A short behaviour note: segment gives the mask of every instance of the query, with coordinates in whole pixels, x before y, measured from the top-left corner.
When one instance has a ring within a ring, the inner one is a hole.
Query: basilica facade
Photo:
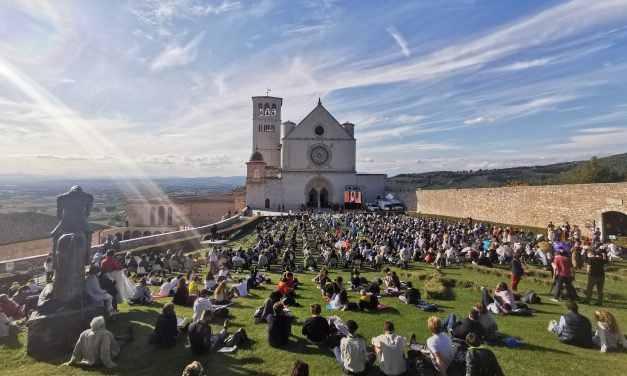
[[[252,97],[253,113],[252,130],[253,136],[252,155],[247,163],[246,194],[246,203],[249,208],[275,210],[279,208],[287,210],[297,210],[303,207],[324,208],[357,207],[366,202],[371,202],[384,193],[387,177],[383,174],[356,174],[356,140],[354,136],[354,124],[348,122],[341,124],[329,113],[319,100],[317,106],[297,124],[290,121],[281,122],[282,98],[267,96]]]

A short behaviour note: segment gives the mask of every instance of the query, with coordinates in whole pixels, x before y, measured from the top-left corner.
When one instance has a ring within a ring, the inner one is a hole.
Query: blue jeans
[[[453,327],[453,325],[457,322],[456,317],[457,316],[453,313],[452,313],[448,315],[448,316],[444,321],[442,324],[443,329],[446,329],[447,332],[450,333]]]

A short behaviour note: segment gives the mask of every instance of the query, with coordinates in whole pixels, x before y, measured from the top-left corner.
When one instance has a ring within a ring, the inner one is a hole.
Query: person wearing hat
[[[367,370],[375,362],[375,355],[371,353],[367,353],[364,339],[356,334],[359,325],[353,320],[348,320],[346,324],[348,335],[340,341],[340,346],[335,347],[333,351],[338,362],[343,372],[349,375],[360,375],[365,374]]]

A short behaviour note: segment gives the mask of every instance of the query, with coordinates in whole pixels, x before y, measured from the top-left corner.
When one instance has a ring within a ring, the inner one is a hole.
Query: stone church
[[[341,124],[326,110],[319,99],[317,106],[297,124],[290,121],[281,123],[282,98],[267,96],[252,97],[253,113],[252,130],[253,136],[252,155],[247,163],[246,194],[246,205],[252,209],[272,209],[298,210],[304,206],[316,208],[358,207],[367,202],[371,202],[384,193],[387,178],[386,174],[364,174],[356,173],[356,140],[354,136],[354,124],[348,122]]]

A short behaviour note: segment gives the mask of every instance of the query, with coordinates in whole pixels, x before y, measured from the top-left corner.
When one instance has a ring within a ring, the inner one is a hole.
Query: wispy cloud
[[[154,59],[150,66],[150,70],[154,72],[173,66],[180,65],[185,65],[193,62],[196,58],[198,50],[198,47],[204,36],[204,31],[194,37],[190,42],[185,45],[172,44],[167,46],[163,52]]]
[[[502,72],[509,72],[527,69],[546,65],[552,62],[552,59],[546,58],[538,59],[525,61],[521,61],[508,65],[494,69],[495,71]]]
[[[466,120],[464,122],[465,125],[476,125],[488,122],[493,122],[493,119],[489,117],[480,116],[475,118]]]
[[[411,53],[407,45],[407,43],[405,39],[401,33],[393,26],[389,26],[385,29],[396,42],[400,48],[402,53],[407,57],[410,57]]]
[[[545,147],[548,149],[561,149],[584,150],[601,150],[600,148],[616,145],[625,145],[625,140],[627,140],[627,127],[600,127],[598,128],[591,128],[581,129],[576,132],[576,134],[569,137],[566,142],[553,144]]]

